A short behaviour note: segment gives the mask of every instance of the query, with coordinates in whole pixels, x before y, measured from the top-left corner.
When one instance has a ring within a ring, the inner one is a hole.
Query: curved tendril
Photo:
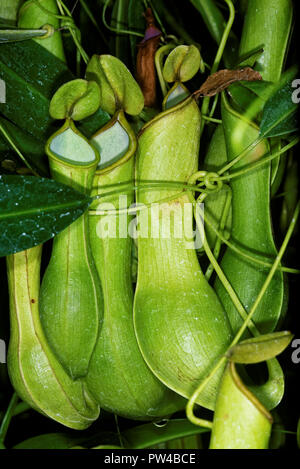
[[[212,118],[214,114],[218,101],[219,97],[219,94],[216,94],[214,98],[213,102],[209,115],[210,118]]]
[[[294,229],[299,216],[300,206],[300,201],[299,201],[294,212],[292,220],[283,242],[277,256],[261,289],[246,319],[228,348],[228,350],[233,346],[238,343],[244,332],[251,322],[253,316],[272,279],[279,265],[284,254]],[[211,371],[194,392],[188,402],[186,408],[186,412],[187,418],[197,425],[202,425],[201,420],[195,416],[193,411],[197,398],[206,385],[220,367],[226,362],[227,358],[223,355],[218,361]],[[202,223],[196,220],[197,226],[199,223],[198,230],[203,230]]]

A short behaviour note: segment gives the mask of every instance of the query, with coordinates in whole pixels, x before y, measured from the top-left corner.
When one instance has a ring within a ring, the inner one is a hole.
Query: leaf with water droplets
[[[50,179],[26,176],[1,175],[0,180],[0,257],[15,253],[43,243],[52,238],[83,214],[91,202],[90,198],[65,185]]]

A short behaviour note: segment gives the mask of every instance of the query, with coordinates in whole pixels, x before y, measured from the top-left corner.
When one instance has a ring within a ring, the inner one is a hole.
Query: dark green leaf
[[[239,109],[244,112],[248,111],[255,101],[255,111],[253,111],[253,119],[261,111],[265,105],[268,98],[268,91],[272,85],[270,82],[262,81],[254,81],[252,82],[243,81],[232,84],[228,89],[228,91],[233,100],[234,103],[238,105]]]
[[[137,426],[122,433],[122,436],[126,443],[126,447],[133,449],[139,449],[148,448],[156,444],[191,435],[207,432],[209,431],[207,428],[203,428],[195,425],[186,419],[173,419],[175,420],[170,420],[163,426],[157,426],[152,423]]]
[[[50,179],[41,178],[30,176],[21,176],[1,175],[0,180],[0,257],[21,251],[42,243],[50,239],[69,225],[85,212],[90,203],[91,199],[69,187]]]
[[[297,128],[296,113],[299,107],[292,101],[292,96],[294,89],[292,86],[292,82],[298,70],[294,68],[286,72],[278,87],[276,85],[275,90],[264,106],[260,129],[260,135],[266,137],[272,137],[284,135],[295,131]]]

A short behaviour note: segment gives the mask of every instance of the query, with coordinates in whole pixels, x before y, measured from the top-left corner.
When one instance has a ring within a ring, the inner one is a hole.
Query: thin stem
[[[217,363],[211,371],[201,383],[196,390],[192,395],[188,401],[187,405],[186,406],[186,415],[189,420],[196,425],[201,426],[202,426],[202,419],[197,418],[194,413],[193,410],[199,395],[211,379],[219,369],[222,365],[223,366],[227,359],[224,355]]]
[[[217,105],[219,97],[219,94],[216,94],[213,101],[213,104],[210,111],[209,116],[209,117],[213,117],[214,111],[215,113],[215,109]]]
[[[222,124],[222,120],[210,117],[202,114],[202,118],[206,121],[213,122],[213,123]]]
[[[206,420],[196,417],[193,412],[189,417],[188,417],[190,421],[196,425],[200,426],[205,428],[212,429],[213,425],[213,422],[211,421]]]
[[[63,14],[64,16],[64,11],[59,1],[60,0],[56,0],[56,3],[59,10],[62,16]]]
[[[214,62],[211,70],[211,74],[215,73],[218,70],[224,51],[234,20],[235,16],[235,9],[233,4],[231,0],[225,0],[229,9],[229,18],[222,36],[221,42],[220,42]]]
[[[102,199],[103,197],[107,197],[118,194],[128,189],[129,191],[136,190],[159,190],[168,188],[181,189],[185,189],[199,192],[203,192],[203,189],[200,188],[199,185],[183,183],[178,182],[174,181],[145,181],[136,183],[132,182],[127,182],[119,183],[111,185],[103,186],[102,189],[114,187],[117,187],[118,189],[94,196],[92,200]]]
[[[275,273],[280,263],[289,242],[299,216],[300,206],[300,202],[298,202],[290,225],[280,249],[271,269],[248,315],[240,329],[233,340],[227,351],[239,341],[245,330],[248,326],[259,304],[269,285],[271,280]],[[188,402],[186,409],[187,417],[194,423],[199,425],[197,417],[194,416],[193,409],[199,395],[209,381],[226,361],[226,353],[219,360],[211,371],[194,392]]]
[[[76,46],[82,58],[86,65],[89,61],[89,57],[83,48],[81,44],[80,40],[76,31],[79,32],[79,31],[76,27],[76,30],[72,28],[69,28],[71,35]]]
[[[79,0],[75,0],[75,2],[70,13],[72,14],[70,15],[73,15],[76,8],[79,2]]]
[[[121,448],[124,448],[124,445],[121,431],[120,430],[118,418],[118,415],[116,414],[114,414],[115,424],[116,424],[117,432]]]
[[[0,447],[5,448],[4,443],[10,422],[13,416],[13,413],[16,405],[18,401],[18,397],[16,393],[14,393],[11,399],[6,412],[3,419],[0,429]]]

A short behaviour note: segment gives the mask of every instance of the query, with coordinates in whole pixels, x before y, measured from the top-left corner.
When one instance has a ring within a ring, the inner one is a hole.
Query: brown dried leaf
[[[138,46],[137,62],[136,67],[136,79],[140,86],[144,96],[144,104],[148,107],[154,107],[156,103],[156,74],[154,58],[160,40],[161,32],[155,25],[154,15],[149,7],[145,13],[145,15],[147,26],[144,38]]]
[[[217,72],[208,77],[201,87],[194,94],[195,97],[209,96],[213,96],[222,91],[235,82],[240,81],[253,81],[262,80],[260,73],[256,71],[249,67],[246,67],[241,69],[235,70],[231,70],[225,69]]]

